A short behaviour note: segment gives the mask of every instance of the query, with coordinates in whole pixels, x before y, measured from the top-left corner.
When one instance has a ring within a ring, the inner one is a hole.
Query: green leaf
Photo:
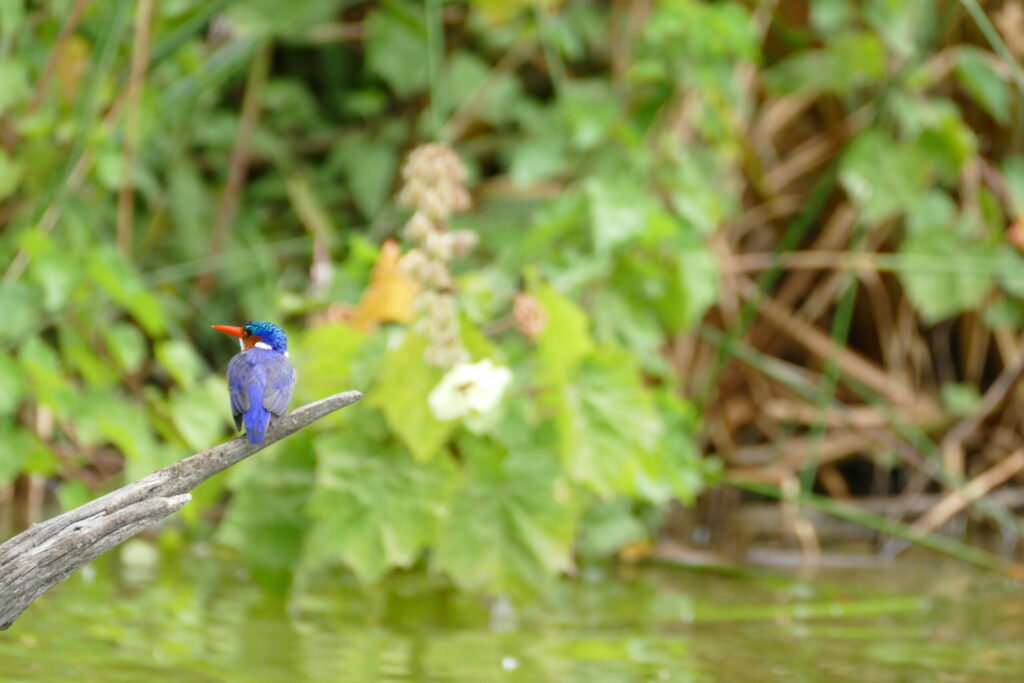
[[[645,371],[657,376],[666,377],[673,373],[659,349],[664,343],[665,336],[657,314],[645,301],[643,305],[638,305],[624,296],[622,288],[610,287],[595,292],[592,304],[595,337],[599,343],[613,343],[618,344],[629,350],[639,361]]]
[[[907,217],[905,223],[908,233],[926,233],[936,229],[936,226],[952,226],[957,222],[956,206],[951,197],[942,191],[930,191],[921,197]]]
[[[169,194],[167,206],[175,232],[179,236],[174,245],[176,251],[190,258],[198,258],[203,254],[208,227],[212,222],[216,201],[210,197],[210,190],[204,185],[202,176],[191,161],[180,150],[171,158],[167,173],[167,189]]]
[[[57,411],[61,402],[58,397],[66,387],[66,382],[62,374],[60,359],[52,347],[37,337],[33,337],[23,343],[19,351],[19,357],[20,363],[30,381],[30,385],[33,393],[36,398]]]
[[[589,320],[582,308],[556,291],[550,284],[543,284],[533,288],[533,293],[544,308],[546,317],[546,325],[537,338],[537,382],[543,388],[564,386],[578,363],[593,350],[594,345],[589,332]]]
[[[530,136],[511,146],[509,153],[509,175],[514,184],[521,185],[528,185],[549,180],[564,172],[567,161],[567,152],[564,134],[557,129],[545,134]]]
[[[26,335],[32,331],[39,322],[37,309],[34,304],[39,298],[39,294],[36,288],[20,281],[0,281],[0,310],[3,316],[3,323],[0,327],[0,342],[19,341]]]
[[[171,376],[180,387],[187,390],[191,388],[199,378],[207,373],[208,368],[191,343],[178,339],[170,339],[158,343],[155,347],[155,355],[160,364]]]
[[[560,103],[570,142],[575,147],[582,150],[592,149],[606,140],[610,129],[616,121],[619,111],[618,100],[612,91],[609,83],[595,79],[589,80],[576,80],[567,85]]]
[[[117,372],[111,367],[108,359],[98,353],[92,343],[81,334],[73,326],[66,325],[59,327],[58,336],[60,344],[60,354],[66,365],[73,368],[79,372],[86,383],[94,387],[108,387],[118,380]]]
[[[65,480],[60,483],[56,493],[60,505],[60,509],[64,511],[68,511],[83,505],[91,501],[95,498],[95,494],[85,483],[75,480]]]
[[[710,307],[717,301],[719,286],[719,272],[717,260],[704,239],[692,236],[675,250],[677,261],[675,273],[682,297],[677,302],[682,329],[691,329],[698,324]]]
[[[340,140],[332,149],[331,156],[343,169],[354,200],[361,213],[368,219],[374,218],[386,203],[395,179],[397,163],[397,150],[391,142],[370,137],[351,137]]]
[[[609,178],[591,177],[584,182],[584,189],[589,201],[591,228],[595,249],[599,252],[606,252],[643,233],[648,224],[648,218],[651,206],[645,189],[622,178]]]
[[[1009,84],[993,67],[991,63],[992,55],[975,48],[963,47],[958,50],[955,71],[956,78],[976,102],[992,116],[999,124],[1006,124],[1009,118],[1011,91]]]
[[[523,95],[519,78],[510,72],[493,68],[486,62],[470,52],[459,50],[449,58],[442,73],[442,77],[447,85],[447,106],[449,110],[454,111],[478,97],[472,104],[477,107],[475,111],[477,119],[497,126],[515,118],[516,106],[523,102]]]
[[[1006,244],[1001,246],[995,256],[995,265],[999,281],[1006,290],[1017,298],[1024,297],[1024,257],[1012,246]]]
[[[903,241],[899,248],[900,278],[910,298],[926,322],[933,323],[964,311],[980,307],[993,284],[991,266],[993,254],[991,248],[974,242],[967,236],[968,228],[957,223],[932,223],[912,218],[910,222],[917,225]]]
[[[977,148],[976,134],[967,125],[955,104],[947,100],[938,99],[927,102],[924,126],[917,141],[920,156],[927,162],[926,168],[930,173],[946,183],[954,185],[960,182],[961,168],[976,154]]]
[[[942,98],[925,98],[907,93],[897,92],[887,102],[898,123],[904,139],[894,152],[897,159],[902,159],[904,164],[902,168],[916,184],[924,186],[933,185],[932,176],[952,185],[958,183],[962,166],[976,153],[977,143],[975,135],[964,121],[956,104],[950,100]],[[886,159],[885,163],[892,163],[891,159]]]
[[[24,4],[24,0],[15,0],[13,1],[0,3],[0,44],[10,40],[17,35],[24,25],[26,16],[26,10]]]
[[[162,464],[157,460],[156,443],[149,426],[149,415],[141,405],[125,400],[117,400],[107,399],[98,401],[98,421],[100,433],[120,450],[129,461],[134,461],[133,469],[126,471],[125,475],[134,481],[136,473],[141,476],[148,474]]]
[[[24,100],[31,91],[27,67],[23,62],[8,55],[0,62],[0,115],[4,114],[8,109]]]
[[[1016,296],[998,296],[983,309],[983,321],[986,326],[993,329],[1008,329],[1015,330],[1024,329],[1024,302]]]
[[[759,41],[755,24],[749,10],[741,4],[732,2],[708,3],[695,0],[680,0],[676,2],[657,3],[653,12],[645,27],[644,38],[657,52],[683,59],[690,66],[704,64],[717,60],[741,60],[755,62],[759,59]]]
[[[173,391],[169,401],[169,410],[173,423],[184,438],[188,446],[194,451],[204,450],[214,445],[222,439],[227,418],[230,414],[228,393],[222,382],[210,376],[207,381],[187,392]]]
[[[647,527],[634,513],[632,501],[624,498],[618,498],[608,501],[598,501],[584,516],[581,526],[580,552],[586,558],[603,559],[612,555],[619,549],[629,543],[650,540],[651,532]]]
[[[711,235],[725,219],[736,212],[737,200],[732,191],[728,189],[727,173],[723,171],[714,153],[699,149],[674,150],[671,164],[659,171],[659,179],[669,193],[674,211],[685,227],[702,235]],[[666,221],[663,212],[653,212],[652,221]],[[659,232],[656,226],[651,232]],[[676,218],[666,217],[674,222]]]
[[[310,522],[305,510],[314,487],[316,462],[309,434],[300,432],[273,449],[233,468],[230,484],[233,494],[217,536],[221,541],[240,550],[248,565],[261,572],[275,572],[289,576],[299,563]]]
[[[39,443],[31,432],[5,420],[0,422],[0,483],[5,485],[16,477],[20,473],[32,450],[39,447]]]
[[[365,45],[367,64],[370,70],[378,75],[399,95],[406,96],[426,87],[428,80],[428,70],[426,30],[421,18],[411,13],[398,14],[385,9],[379,9],[372,12],[365,21],[366,31]]]
[[[25,168],[23,163],[17,159],[13,159],[4,151],[0,149],[0,200],[6,199],[18,189],[24,175]]]
[[[952,415],[962,417],[974,412],[981,400],[979,389],[976,385],[956,382],[947,382],[942,385],[941,390],[942,403]]]
[[[856,21],[856,12],[850,0],[817,0],[811,4],[810,11],[811,22],[818,32],[828,35],[841,32]]]
[[[146,358],[148,350],[145,337],[136,326],[125,323],[115,323],[102,329],[103,340],[109,351],[120,368],[130,373],[136,372]]]
[[[444,70],[441,75],[441,80],[443,107],[446,114],[455,111],[460,105],[470,100],[482,85],[486,82],[491,69],[487,63],[471,52],[461,49],[448,56]],[[509,115],[511,111],[505,110],[505,116]]]
[[[464,588],[522,595],[533,593],[554,573],[568,570],[572,565],[571,552],[575,531],[576,505],[561,476],[559,464],[548,449],[515,448],[504,456],[499,445],[482,439],[468,436],[458,444],[466,459],[466,469],[453,500],[437,549],[435,566],[448,574]]]
[[[695,405],[683,400],[673,390],[659,390],[656,395],[656,401],[664,427],[662,437],[654,455],[656,462],[651,469],[662,472],[660,480],[670,489],[677,499],[691,505],[708,481],[715,481],[721,469],[721,462],[713,458],[703,458],[694,436],[698,431],[697,417],[700,411]]]
[[[865,220],[872,223],[880,221],[903,212],[915,205],[925,185],[927,178],[927,169],[914,149],[895,140],[877,129],[870,129],[857,137],[843,154],[840,166],[840,182],[863,213]]]
[[[362,581],[374,581],[390,568],[411,566],[427,546],[436,540],[438,526],[446,507],[451,470],[444,460],[436,459],[429,463],[415,462],[405,451],[345,434],[325,434],[315,440],[317,460],[316,485],[307,511],[314,522],[303,561],[315,567],[345,562]]]
[[[418,461],[425,462],[435,457],[456,426],[455,422],[443,422],[434,417],[427,403],[427,397],[441,379],[443,372],[424,362],[425,341],[408,334],[402,345],[388,354],[379,378],[368,398],[369,405],[380,408],[389,427],[406,445]]]
[[[253,34],[260,36],[279,36],[295,41],[307,39],[309,33],[317,27],[334,18],[338,10],[337,0],[295,0],[283,4],[275,0],[247,0],[243,2],[231,2],[229,12],[233,25],[240,35],[248,37]]]
[[[285,185],[288,197],[295,212],[308,232],[317,238],[326,240],[336,231],[331,218],[321,198],[315,190],[309,173],[301,170],[297,170],[288,174],[285,179]]]
[[[26,394],[27,388],[25,370],[9,352],[0,351],[0,395],[0,416],[6,416],[14,413]]]
[[[145,286],[137,271],[112,246],[93,251],[89,263],[89,273],[93,280],[111,296],[114,300],[134,317],[150,336],[157,336],[164,331],[163,313],[159,301]]]
[[[51,246],[33,257],[29,271],[33,279],[43,291],[42,305],[48,311],[56,311],[66,304],[76,291],[80,291],[79,287],[84,271],[81,258],[73,253],[59,252]]]
[[[1012,206],[1012,211],[1016,217],[1024,213],[1024,157],[1017,155],[1007,156],[1003,163],[1002,171],[1005,182],[1010,195]]]
[[[865,31],[843,34],[829,41],[827,49],[834,71],[827,75],[836,80],[833,91],[841,94],[879,82],[886,76],[886,54],[884,44],[874,33]]]
[[[605,350],[580,367],[576,377],[566,388],[557,418],[560,456],[573,480],[582,483],[603,497],[619,494],[634,495],[656,501],[665,500],[671,491],[665,486],[657,448],[663,433],[663,426],[650,393],[642,384],[640,376],[630,355],[621,351]]]
[[[303,403],[337,393],[348,388],[352,378],[351,364],[370,336],[343,324],[325,324],[309,328],[295,335],[291,343],[291,356],[296,367],[298,395],[304,397]]]
[[[588,210],[588,204],[583,193],[569,192],[562,196],[543,205],[536,213],[526,233],[514,234],[515,239],[509,243],[507,249],[514,257],[513,262],[517,264],[535,263],[551,252],[561,240],[569,240],[584,224]],[[513,232],[509,230],[506,235]]]
[[[778,94],[791,94],[804,91],[849,95],[857,90],[880,82],[886,75],[886,57],[885,48],[880,38],[871,32],[848,32],[830,39],[824,50],[807,50],[796,52],[768,70],[765,75],[766,85],[769,90]]]

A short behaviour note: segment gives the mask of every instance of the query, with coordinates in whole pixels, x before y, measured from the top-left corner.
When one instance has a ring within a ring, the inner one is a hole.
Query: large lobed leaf
[[[390,447],[349,434],[333,433],[317,437],[314,446],[317,458],[316,485],[307,511],[314,521],[306,549],[305,562],[314,567],[344,562],[363,580],[372,581],[392,567],[411,567],[426,546],[436,541],[438,526],[444,514],[452,472],[451,466],[438,458],[428,464],[416,462],[403,448]]]
[[[438,543],[435,566],[448,574],[462,587],[520,594],[533,592],[554,573],[567,570],[573,565],[571,552],[576,528],[577,504],[562,477],[559,463],[548,449],[513,448],[506,454],[499,445],[485,440],[468,438],[460,441],[466,462]]]
[[[387,355],[384,362],[384,368],[368,400],[368,404],[381,409],[389,426],[401,439],[417,460],[428,461],[436,455],[455,427],[455,423],[441,421],[434,417],[427,402],[427,397],[441,379],[442,371],[427,364],[424,359],[425,341],[409,334],[402,344]]]

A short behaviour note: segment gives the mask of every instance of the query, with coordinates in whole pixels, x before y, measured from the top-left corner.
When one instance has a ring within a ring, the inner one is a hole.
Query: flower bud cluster
[[[465,170],[455,152],[445,144],[431,143],[416,148],[410,153],[402,170],[405,183],[398,198],[404,204],[412,207],[437,223],[444,223],[451,213],[468,209],[471,203],[470,196],[465,186]]]
[[[454,258],[468,254],[478,243],[478,235],[471,230],[448,231],[448,219],[452,213],[470,208],[470,197],[465,185],[465,171],[455,152],[446,145],[431,143],[417,148],[410,153],[402,170],[405,183],[399,195],[400,201],[415,210],[405,227],[405,237],[416,246],[404,255],[400,263],[403,272],[419,284],[419,293],[413,305],[414,330],[430,342],[424,356],[427,362],[438,367],[452,367],[468,361],[469,355],[462,346],[459,335],[459,324],[450,265]]]

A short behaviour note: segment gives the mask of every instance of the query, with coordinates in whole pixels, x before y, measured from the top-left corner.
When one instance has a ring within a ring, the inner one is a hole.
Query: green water
[[[10,681],[577,681],[582,682],[709,681],[1024,681],[1024,589],[1017,583],[929,557],[876,569],[824,573],[807,580],[775,573],[648,567],[642,569],[591,571],[573,581],[565,581],[529,605],[514,608],[506,601],[467,596],[416,573],[391,578],[377,590],[363,589],[339,575],[281,597],[262,589],[237,565],[224,558],[203,555],[158,562],[146,545],[136,542],[73,577],[35,603],[9,631],[0,634],[0,679]]]

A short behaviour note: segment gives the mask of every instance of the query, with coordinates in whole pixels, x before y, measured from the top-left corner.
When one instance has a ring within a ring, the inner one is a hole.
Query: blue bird
[[[264,440],[266,430],[272,418],[283,416],[286,410],[295,384],[295,370],[288,359],[287,338],[283,330],[272,322],[254,321],[241,326],[211,325],[214,329],[239,339],[241,351],[232,358],[227,367],[232,412],[237,429],[245,425],[247,440],[256,445]]]

